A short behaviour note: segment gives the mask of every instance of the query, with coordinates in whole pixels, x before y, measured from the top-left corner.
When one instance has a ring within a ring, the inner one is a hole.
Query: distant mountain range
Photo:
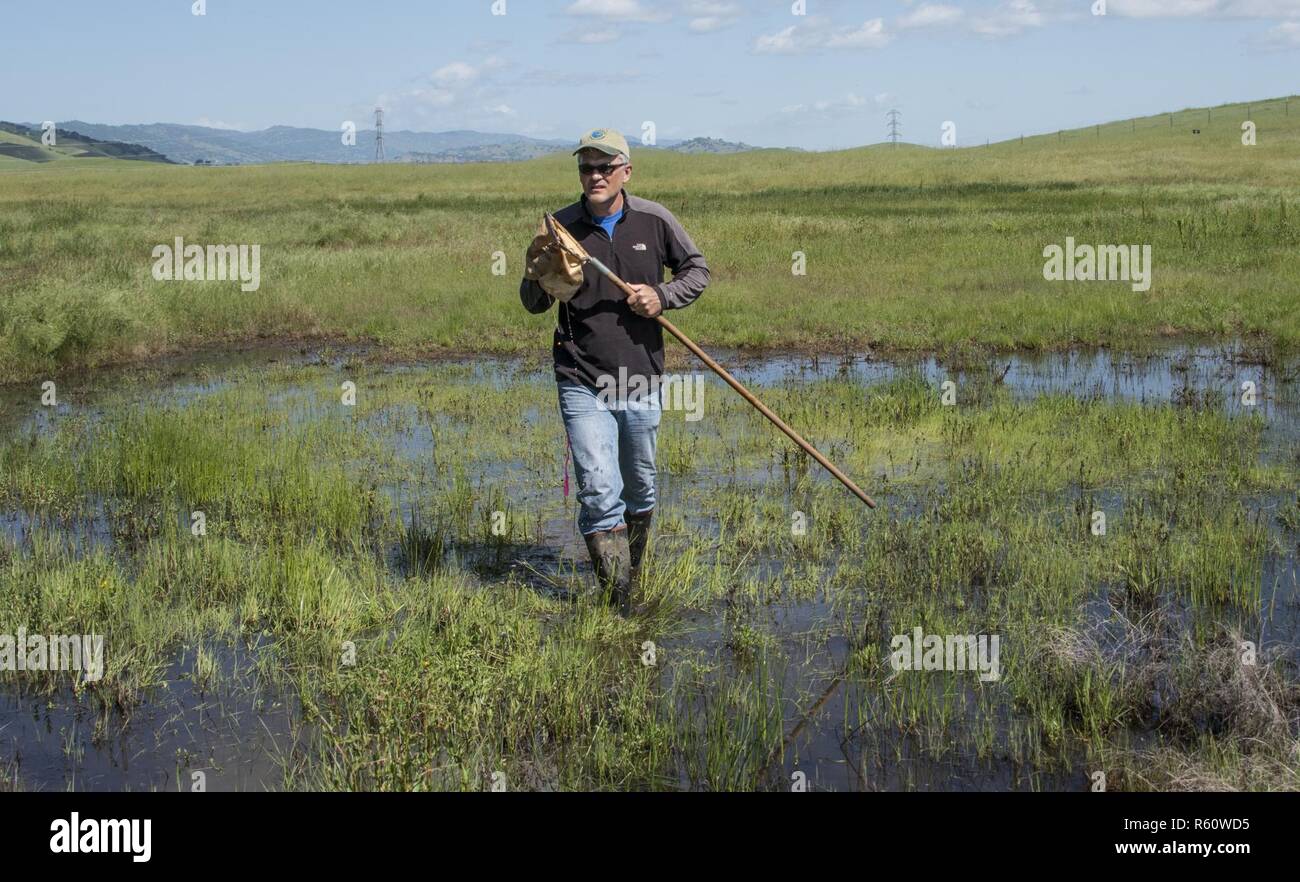
[[[197,126],[162,123],[139,125],[105,125],[75,120],[60,125],[90,138],[139,145],[174,162],[189,164],[250,164],[287,161],[337,163],[367,163],[375,161],[374,130],[357,130],[354,147],[343,144],[343,132],[280,126],[252,132]],[[385,158],[390,162],[440,163],[516,161],[574,149],[572,140],[538,139],[516,134],[467,131],[430,132],[384,131]],[[756,148],[706,137],[689,140],[662,140],[658,146],[683,152],[732,153]]]
[[[72,120],[61,125],[95,138],[139,144],[180,163],[243,164],[295,161],[338,163],[361,163],[374,161],[375,152],[373,131],[356,131],[354,147],[343,144],[343,132],[281,126],[253,132],[164,123],[115,126]],[[386,159],[401,162],[405,154],[414,153],[437,157],[436,161],[471,161],[454,158],[460,155],[471,156],[485,148],[496,148],[495,159],[525,159],[563,148],[568,142],[549,142],[518,135],[458,131],[435,133],[386,131],[384,137]]]
[[[753,150],[762,149],[738,142],[730,142],[716,138],[699,137],[673,144],[668,148],[677,152],[688,153],[715,153],[724,154],[744,152]]]

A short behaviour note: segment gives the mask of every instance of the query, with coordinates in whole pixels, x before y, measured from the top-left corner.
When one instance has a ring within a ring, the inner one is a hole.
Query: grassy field
[[[879,494],[882,510],[870,512],[798,457],[737,398],[710,384],[703,422],[667,415],[660,448],[664,502],[641,613],[626,621],[583,595],[589,574],[573,565],[572,503],[557,492],[562,433],[545,402],[555,394],[547,372],[466,365],[402,369],[327,363],[238,369],[177,389],[155,375],[113,382],[102,398],[11,434],[0,448],[0,511],[15,513],[29,537],[20,546],[0,542],[0,626],[23,622],[31,633],[104,633],[108,663],[103,682],[77,687],[85,719],[59,732],[73,756],[121,740],[137,710],[182,687],[217,696],[237,678],[217,660],[231,643],[251,655],[254,674],[302,709],[275,776],[253,786],[406,789],[486,789],[499,771],[513,788],[782,788],[799,768],[820,786],[1086,788],[1091,770],[1106,770],[1110,789],[1300,788],[1293,621],[1300,456],[1270,440],[1262,416],[1227,412],[1214,394],[1150,404],[1052,394],[1020,399],[978,369],[961,379],[961,406],[942,407],[931,382],[909,369],[876,383],[830,377],[760,384],[761,394]],[[891,636],[921,626],[929,633],[1001,634],[1001,679],[987,683],[960,671],[902,675],[889,667]],[[130,784],[155,763],[175,782],[206,768],[214,786],[229,773],[188,754],[147,751],[147,728]],[[844,681],[815,738],[784,743],[786,732],[835,675]],[[58,704],[72,700],[65,675],[5,676],[0,681]],[[0,753],[18,787],[35,776],[19,759]],[[339,404],[342,379],[358,383],[357,407]],[[1237,661],[1244,639],[1260,644],[1257,665]],[[828,744],[844,750],[847,766],[816,754]],[[206,513],[206,535],[192,535],[190,512]],[[194,661],[182,677],[168,676],[177,654]],[[1096,510],[1110,515],[1104,536],[1089,529]],[[251,712],[239,724],[245,737],[259,728]]]
[[[0,671],[0,789],[188,789],[196,771],[215,789],[786,789],[799,771],[818,789],[1088,789],[1103,772],[1108,790],[1300,788],[1300,99],[1159,116],[967,150],[877,147],[822,155],[769,150],[731,157],[638,151],[633,191],[672,207],[708,255],[715,284],[675,322],[736,366],[746,384],[881,502],[869,512],[710,374],[700,422],[669,410],[660,433],[657,524],[638,612],[624,619],[594,600],[574,505],[559,492],[565,447],[547,354],[551,316],[528,316],[516,300],[520,258],[540,213],[571,201],[577,186],[567,157],[507,165],[193,168],[106,161],[0,162],[0,634],[103,634],[107,669],[98,683],[58,673]],[[1042,250],[1065,241],[1153,246],[1153,284],[1045,282]],[[153,281],[151,249],[180,236],[189,243],[260,245],[262,283]],[[998,635],[1000,673],[988,680],[969,670],[899,671],[893,641],[919,627],[928,635]],[[37,381],[57,377],[58,405],[44,406]],[[1258,123],[1258,146],[1241,146],[1240,121]],[[792,252],[807,254],[807,276],[790,274]],[[891,350],[888,359],[847,357],[865,347]],[[508,256],[505,276],[491,273],[495,251]],[[155,359],[203,345],[192,359]]]
[[[1293,350],[1300,338],[1300,99],[1277,99],[1123,122],[969,149],[875,147],[821,154],[763,151],[729,157],[638,151],[632,191],[670,206],[691,231],[711,264],[714,281],[701,302],[674,320],[705,344],[772,349],[1048,349],[1095,343],[1134,348],[1174,335],[1252,338],[1267,350]],[[68,367],[142,358],[207,342],[264,337],[318,337],[374,341],[401,353],[442,349],[499,353],[543,351],[551,318],[527,316],[516,301],[521,255],[541,213],[575,199],[578,184],[569,157],[503,165],[346,167],[297,165],[202,169],[95,160],[0,166],[0,382],[38,377]],[[151,277],[152,249],[179,236],[192,244],[259,244],[262,252],[261,289],[242,293],[237,282],[157,282]],[[1124,282],[1045,282],[1043,249],[1068,237],[1089,244],[1150,244],[1154,263],[1152,289],[1136,293]],[[1242,146],[1240,125],[1247,115],[1257,124],[1257,146]],[[807,275],[791,275],[793,252],[806,254]],[[492,275],[493,254],[507,257],[506,274]]]

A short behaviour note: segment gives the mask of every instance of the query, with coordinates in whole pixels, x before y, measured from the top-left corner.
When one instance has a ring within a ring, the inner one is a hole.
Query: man
[[[557,257],[543,231],[529,247],[520,298],[530,313],[543,313],[559,300],[553,352],[560,410],[571,447],[578,485],[579,523],[602,590],[626,614],[630,613],[633,585],[638,584],[655,506],[656,442],[661,406],[658,381],[664,369],[663,330],[655,319],[664,310],[682,308],[695,301],[710,281],[703,256],[674,216],[663,206],[625,192],[633,172],[626,138],[610,128],[587,131],[575,151],[583,197],[554,215],[557,221],[587,250],[635,290],[630,297],[590,266],[583,268],[581,281],[565,280],[550,263]],[[628,387],[656,390],[652,395],[628,395]],[[672,272],[672,281],[663,283],[664,266]]]

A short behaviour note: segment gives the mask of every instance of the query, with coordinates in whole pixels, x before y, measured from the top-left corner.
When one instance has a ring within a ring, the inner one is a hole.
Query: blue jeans
[[[577,497],[580,505],[579,528],[583,535],[614,529],[624,523],[625,514],[642,514],[655,508],[656,444],[661,412],[660,396],[608,406],[592,389],[570,381],[558,381],[560,409],[572,451],[578,487]]]

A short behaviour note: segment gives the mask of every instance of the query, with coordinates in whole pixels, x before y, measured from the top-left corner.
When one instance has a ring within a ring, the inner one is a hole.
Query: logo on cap
[[[591,137],[595,139],[602,139],[605,135],[605,130],[595,130],[591,133]]]

